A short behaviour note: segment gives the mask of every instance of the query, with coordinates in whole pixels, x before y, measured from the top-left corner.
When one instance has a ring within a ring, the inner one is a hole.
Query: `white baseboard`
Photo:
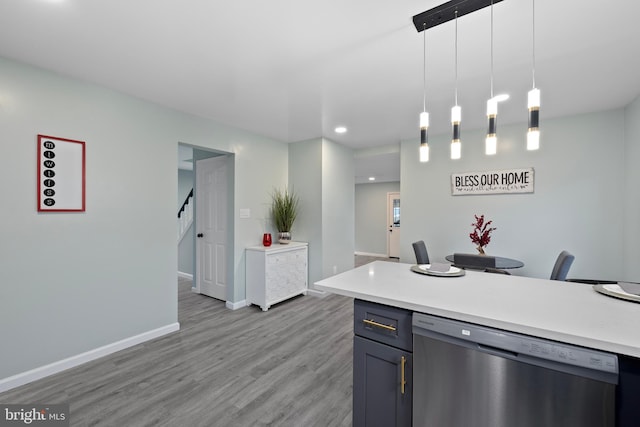
[[[361,252],[356,251],[354,254],[357,255],[366,256],[379,257],[383,257],[385,258],[389,256],[386,254],[373,253]]]
[[[183,273],[185,272],[178,271],[177,274],[178,277],[181,277],[187,279],[193,280],[193,275],[188,273]]]
[[[309,288],[307,291],[307,295],[309,295],[315,297],[323,298],[329,295],[329,293],[324,291]]]
[[[228,309],[235,310],[251,305],[247,303],[246,300],[242,300],[242,301],[237,302],[233,303],[235,302],[226,301],[226,304],[225,304]]]
[[[180,326],[178,322],[115,342],[68,358],[43,366],[18,374],[0,380],[0,393],[63,371],[136,345],[165,335],[179,330]]]

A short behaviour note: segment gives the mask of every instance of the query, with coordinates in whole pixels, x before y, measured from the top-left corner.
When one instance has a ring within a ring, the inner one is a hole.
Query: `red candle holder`
[[[266,248],[267,247],[271,246],[272,242],[272,237],[270,233],[264,233],[263,238],[263,244]]]

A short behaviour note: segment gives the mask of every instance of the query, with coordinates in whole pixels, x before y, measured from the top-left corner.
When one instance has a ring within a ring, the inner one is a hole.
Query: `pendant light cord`
[[[535,78],[535,61],[536,63],[535,56],[535,0],[532,0],[532,73],[533,89],[537,88],[536,87]]]
[[[494,57],[493,34],[493,17],[494,19],[493,10],[493,0],[491,2],[491,27],[490,42],[491,46],[490,53],[491,66],[490,69],[491,73],[491,77],[490,88],[491,92],[490,94],[492,99],[494,96],[494,72],[493,68],[494,64]]]
[[[458,103],[458,24],[457,20],[458,16],[458,12],[456,9],[455,14],[455,104],[457,107]]]
[[[426,23],[423,23],[423,111],[426,112]]]

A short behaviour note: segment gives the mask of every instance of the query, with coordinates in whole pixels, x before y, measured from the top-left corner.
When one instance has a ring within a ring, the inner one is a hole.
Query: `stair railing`
[[[182,240],[193,221],[193,189],[191,189],[190,193],[189,193],[178,212],[177,216],[178,218],[178,243]]]

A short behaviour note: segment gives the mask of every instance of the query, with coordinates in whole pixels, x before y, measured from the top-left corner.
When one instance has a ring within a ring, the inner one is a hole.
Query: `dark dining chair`
[[[412,243],[416,259],[417,265],[426,264],[430,264],[429,258],[427,250],[426,245],[423,240],[422,240]]]
[[[491,268],[496,268],[496,258],[492,256],[486,255],[474,254],[454,253],[453,257],[454,259],[453,265],[460,268],[468,268],[472,269],[483,270]]]
[[[491,273],[510,275],[511,273],[503,269],[496,268],[496,258],[492,256],[487,255],[454,253],[454,266],[460,268],[478,270]]]
[[[567,277],[568,272],[575,258],[575,256],[571,254],[567,251],[563,250],[558,256],[554,265],[550,278],[550,280],[554,280],[565,281]]]

